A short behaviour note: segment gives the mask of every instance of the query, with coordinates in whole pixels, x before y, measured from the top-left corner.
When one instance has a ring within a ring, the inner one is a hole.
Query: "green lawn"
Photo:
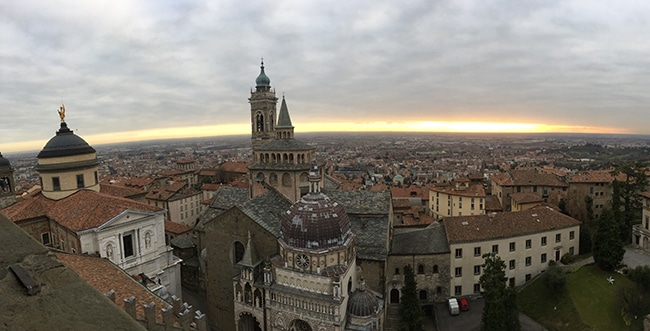
[[[640,330],[642,323],[641,319],[634,321],[632,327],[626,326],[621,313],[621,308],[617,302],[617,289],[623,286],[632,285],[631,281],[624,276],[616,273],[605,273],[593,265],[588,265],[568,274],[566,289],[558,294],[547,289],[541,280],[537,279],[518,294],[518,304],[521,311],[551,330]],[[615,279],[614,285],[610,285],[606,279],[611,276]]]

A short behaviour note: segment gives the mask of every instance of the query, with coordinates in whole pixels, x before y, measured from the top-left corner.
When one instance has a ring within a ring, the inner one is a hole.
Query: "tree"
[[[614,220],[615,211],[605,209],[602,213],[599,219],[598,228],[593,239],[593,255],[595,263],[602,269],[608,271],[613,271],[619,264],[622,261],[625,251],[622,244],[618,225]]]
[[[563,290],[565,286],[566,282],[566,275],[562,268],[558,264],[549,264],[549,266],[542,276],[542,280],[547,287],[556,294]]]
[[[417,285],[412,267],[408,264],[404,269],[404,285],[402,288],[399,309],[400,322],[399,325],[399,330],[404,331],[423,331],[423,314],[419,302],[417,294]]]
[[[620,227],[621,239],[625,244],[631,242],[631,227],[633,223],[641,218],[642,204],[642,199],[638,194],[646,189],[648,185],[648,178],[645,172],[648,165],[644,162],[626,162],[616,165],[612,174],[615,178],[612,184],[613,189],[612,204],[612,209],[615,213],[614,219],[619,222]]]
[[[479,280],[480,285],[483,289],[484,306],[481,319],[481,330],[486,331],[517,330],[521,329],[518,316],[518,310],[516,304],[516,292],[511,288],[506,287],[505,263],[500,257],[493,253],[483,255],[485,263],[482,266],[483,272]]]
[[[592,248],[592,240],[590,227],[584,224],[580,225],[580,231],[579,254],[585,254],[591,252]]]

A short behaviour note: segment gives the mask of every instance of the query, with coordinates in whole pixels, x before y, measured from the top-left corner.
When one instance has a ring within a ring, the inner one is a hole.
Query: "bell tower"
[[[248,99],[251,106],[252,142],[252,146],[254,150],[263,145],[267,142],[275,137],[276,110],[278,98],[276,97],[275,90],[271,88],[269,77],[265,73],[263,60],[261,61],[260,73],[256,80],[256,84],[255,91],[251,90],[251,97]]]

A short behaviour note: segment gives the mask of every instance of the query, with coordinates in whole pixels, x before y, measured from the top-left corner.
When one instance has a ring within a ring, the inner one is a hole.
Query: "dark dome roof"
[[[43,158],[60,157],[94,153],[96,152],[94,148],[89,145],[85,140],[73,133],[67,126],[66,122],[61,122],[61,126],[54,137],[50,139],[38,155],[37,158]]]
[[[349,314],[360,317],[366,317],[374,315],[380,308],[379,301],[371,292],[367,291],[363,288],[361,288],[352,293],[349,299],[348,304],[347,310]]]
[[[3,157],[1,153],[0,154],[0,168],[11,168],[11,166],[9,160]]]
[[[256,79],[256,85],[257,87],[266,86],[270,86],[270,78],[265,74],[264,67],[264,63],[262,62],[261,66],[261,70],[259,75]]]
[[[301,198],[300,200],[291,206],[287,212],[282,215],[281,226],[281,231],[282,239],[289,245],[296,248],[318,249],[338,246],[344,243],[350,234],[351,236],[349,217],[341,205],[331,200],[324,193],[309,193]]]

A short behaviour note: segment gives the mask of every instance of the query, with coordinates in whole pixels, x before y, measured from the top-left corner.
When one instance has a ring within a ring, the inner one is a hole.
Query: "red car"
[[[459,301],[460,310],[465,311],[469,310],[469,306],[468,301],[466,298],[461,298],[457,301]]]

